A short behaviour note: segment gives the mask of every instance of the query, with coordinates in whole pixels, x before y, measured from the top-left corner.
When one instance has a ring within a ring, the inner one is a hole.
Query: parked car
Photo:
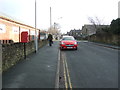
[[[63,36],[61,40],[60,41],[60,47],[61,51],[63,49],[73,49],[77,50],[78,45],[77,42],[73,36]]]

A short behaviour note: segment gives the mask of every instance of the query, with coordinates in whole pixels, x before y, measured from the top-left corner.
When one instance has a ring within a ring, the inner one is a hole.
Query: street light
[[[50,29],[51,31],[52,21],[51,10],[51,6],[50,8]]]
[[[38,46],[37,37],[37,24],[36,19],[37,21],[37,17],[36,12],[37,14],[36,9],[37,9],[36,6],[36,0],[35,1],[35,40],[34,38],[35,42],[34,40],[35,44],[35,54],[38,50]]]

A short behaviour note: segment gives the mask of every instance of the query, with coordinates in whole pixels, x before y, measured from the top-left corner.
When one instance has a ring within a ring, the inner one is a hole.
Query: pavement
[[[100,43],[96,42],[88,42],[94,44],[101,46],[110,48],[120,50],[120,47],[118,46],[107,44]]]
[[[53,45],[52,47],[51,45],[51,47],[47,45],[39,49],[37,53],[32,54],[28,56],[27,57],[27,58],[21,61],[16,65],[9,69],[7,72],[3,73],[3,88],[55,88],[56,75],[58,60],[58,44],[56,43],[59,43],[55,41]]]

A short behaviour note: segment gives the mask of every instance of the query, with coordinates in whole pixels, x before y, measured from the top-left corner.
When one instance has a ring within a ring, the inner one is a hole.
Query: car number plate
[[[68,46],[74,46],[72,45],[65,45]]]
[[[69,48],[74,48],[72,47],[66,47]]]

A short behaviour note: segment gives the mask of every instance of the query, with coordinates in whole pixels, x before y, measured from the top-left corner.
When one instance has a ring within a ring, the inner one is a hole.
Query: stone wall
[[[90,40],[90,41],[103,43],[108,44],[119,46],[120,46],[120,36],[118,35],[111,35],[113,34],[109,35],[108,34],[104,35],[93,35],[87,38]]]
[[[24,44],[23,43],[15,43],[13,44],[6,44],[2,45],[2,71],[6,71],[6,70],[14,65],[20,60],[24,59]],[[34,52],[35,52],[35,47],[34,43],[35,45],[34,41],[30,42],[25,44],[26,46],[26,55],[28,55]],[[38,41],[38,46],[39,48],[45,45],[47,42],[46,40],[42,41]]]

